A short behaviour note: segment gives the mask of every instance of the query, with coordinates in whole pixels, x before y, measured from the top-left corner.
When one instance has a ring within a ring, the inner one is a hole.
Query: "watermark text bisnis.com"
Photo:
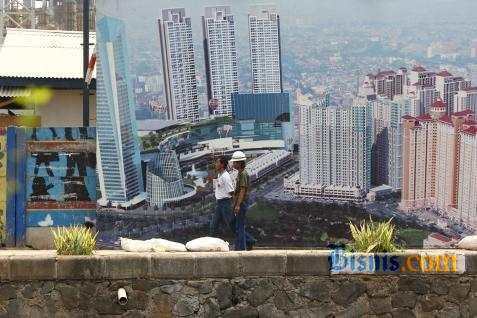
[[[348,253],[342,250],[333,250],[329,258],[331,273],[395,273],[399,272],[406,273],[457,273],[465,271],[465,256],[452,253],[433,253],[403,254],[389,254],[383,253],[377,254],[355,253]]]

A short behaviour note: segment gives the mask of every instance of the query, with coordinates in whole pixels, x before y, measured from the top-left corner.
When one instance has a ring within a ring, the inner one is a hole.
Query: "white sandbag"
[[[203,252],[212,251],[229,252],[229,243],[221,239],[212,237],[202,237],[189,241],[186,245],[187,250],[195,252]]]
[[[154,239],[147,240],[150,242],[153,252],[186,252],[187,250],[185,245],[181,243],[171,241],[163,239],[158,238],[154,238]]]
[[[457,243],[457,247],[461,249],[476,250],[477,250],[477,235],[470,235],[472,236],[467,236],[462,239]]]
[[[121,246],[122,249],[129,252],[148,252],[152,251],[152,247],[150,242],[146,241],[139,240],[135,240],[124,238],[120,238]]]

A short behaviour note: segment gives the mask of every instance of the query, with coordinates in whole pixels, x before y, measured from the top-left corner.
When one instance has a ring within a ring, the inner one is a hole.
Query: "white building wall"
[[[455,162],[455,147],[454,143],[455,135],[454,129],[451,124],[441,123],[437,123],[437,139],[436,156],[438,159],[436,163],[436,205],[441,210],[446,210],[451,203],[453,190],[453,173]]]
[[[231,94],[238,92],[238,68],[236,44],[235,29],[235,22],[234,17],[231,13],[231,8],[227,6],[219,6],[215,7],[206,7],[203,19],[203,28],[206,45],[206,65],[208,65],[207,73],[209,85],[210,99],[217,100],[217,106],[213,111],[213,115],[232,115],[232,101]]]
[[[198,121],[199,115],[199,108],[197,84],[194,47],[191,22],[190,18],[185,16],[185,9],[167,9],[163,11],[162,20],[159,20],[159,25],[164,75],[166,100],[168,104],[168,111],[169,119],[183,121],[193,122]]]
[[[475,134],[471,135],[472,134],[460,133],[460,158],[459,169],[458,204],[458,212],[461,220],[473,227],[477,227],[477,137]]]
[[[345,198],[346,196],[353,197],[363,194],[370,188],[371,180],[371,159],[372,121],[371,108],[367,105],[356,105],[348,107],[324,107],[316,105],[310,105],[300,106],[300,180],[303,191],[319,190],[324,186],[324,192],[331,196]]]
[[[473,111],[475,113],[477,113],[477,88],[474,88],[476,89],[466,91],[464,90],[460,91],[455,95],[455,99],[454,103],[455,107],[455,111],[458,112],[463,111],[469,109]]]
[[[249,16],[249,35],[252,79],[252,93],[277,93],[282,92],[281,63],[280,30],[280,19],[275,7],[270,5],[260,5],[252,7]]]
[[[409,187],[410,191],[409,200],[414,201],[414,208],[419,208],[425,206],[429,200],[429,191],[426,185],[429,181],[431,168],[430,170],[429,164],[432,156],[428,146],[429,136],[428,124],[424,124],[422,127],[411,130],[409,162]]]

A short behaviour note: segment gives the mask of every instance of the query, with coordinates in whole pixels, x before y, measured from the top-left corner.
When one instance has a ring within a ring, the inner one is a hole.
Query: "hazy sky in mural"
[[[460,47],[466,47],[473,39],[477,39],[477,0],[282,0],[136,0],[132,1],[120,0],[97,0],[98,18],[105,14],[125,20],[130,47],[132,72],[144,74],[145,69],[150,68],[149,74],[161,74],[161,62],[157,21],[163,8],[186,7],[186,14],[192,17],[198,75],[204,78],[202,35],[201,17],[205,6],[220,5],[231,5],[236,22],[238,53],[240,64],[239,75],[243,76],[241,84],[247,81],[249,70],[248,25],[247,16],[250,5],[269,3],[276,4],[281,16],[281,31],[285,81],[297,70],[297,63],[310,58],[327,59],[328,55],[322,52],[339,40],[342,45],[333,54],[354,55],[358,47],[367,47],[375,34],[386,39],[388,45],[390,39],[402,47],[407,45],[424,47],[414,51],[425,56],[425,47],[436,41],[455,41]],[[365,73],[373,68],[390,67],[378,61],[355,67],[363,68]],[[390,52],[388,56],[404,57],[405,53]],[[353,62],[346,64],[346,69],[353,73]],[[408,59],[419,58],[419,54]],[[381,49],[378,54],[386,55]]]

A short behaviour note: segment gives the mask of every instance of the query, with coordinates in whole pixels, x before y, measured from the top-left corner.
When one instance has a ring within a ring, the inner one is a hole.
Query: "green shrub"
[[[54,239],[54,244],[58,255],[92,255],[95,248],[96,243],[96,239],[97,233],[93,233],[90,229],[82,226],[74,226],[70,227],[60,227],[53,231]]]
[[[395,226],[391,223],[392,219],[386,222],[375,222],[370,218],[369,222],[362,221],[359,226],[353,224],[349,221],[349,225],[353,242],[347,247],[354,252],[376,253],[383,252],[393,252],[398,249],[395,243]]]

